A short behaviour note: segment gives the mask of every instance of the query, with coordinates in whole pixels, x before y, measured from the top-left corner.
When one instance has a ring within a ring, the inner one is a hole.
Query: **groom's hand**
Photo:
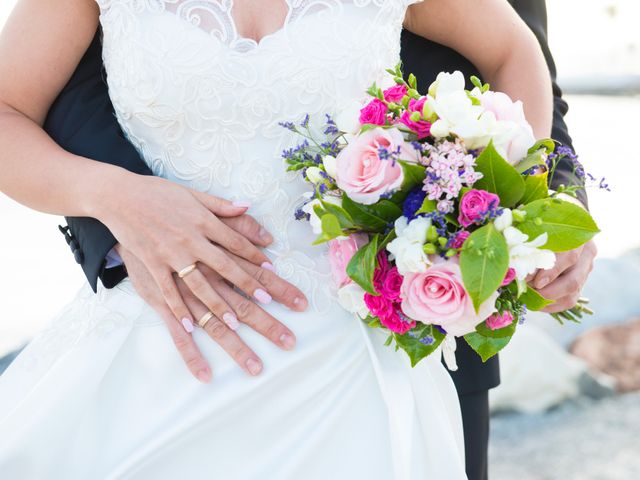
[[[193,190],[161,178],[127,174],[118,182],[104,182],[96,196],[100,201],[93,207],[92,216],[106,224],[122,246],[142,262],[175,318],[181,321],[195,321],[176,283],[175,272],[188,271],[188,275],[183,275],[184,282],[190,291],[218,318],[232,322],[237,320],[239,314],[220,293],[213,288],[202,271],[203,266],[210,268],[249,297],[267,305],[273,298],[294,311],[304,311],[308,303],[301,291],[290,284],[282,294],[276,295],[275,286],[264,281],[269,276],[264,273],[273,268],[267,256],[258,248],[269,245],[273,240],[270,234],[246,213],[249,205],[242,202],[233,202]],[[253,275],[240,265],[240,260],[258,268],[258,274]]]
[[[583,288],[593,267],[594,261],[597,254],[597,249],[594,241],[589,241],[583,246],[573,250],[556,254],[556,265],[551,269],[538,271],[529,283],[544,297],[555,302],[542,311],[548,313],[557,313],[574,307],[577,303]]]
[[[194,325],[186,320],[180,322],[176,320],[145,265],[129,251],[118,245],[117,250],[122,258],[133,286],[139,294],[163,319],[178,350],[188,368],[197,379],[203,382],[209,382],[212,376],[211,369],[192,337]],[[203,265],[200,270],[209,284],[238,314],[239,320],[246,324],[284,350],[291,350],[295,345],[295,336],[289,329],[250,300],[236,292],[221,276]],[[242,369],[251,375],[257,375],[261,372],[263,365],[261,360],[245,343],[235,331],[239,325],[234,322],[227,323],[214,316],[204,327],[205,332],[228,353]],[[293,287],[270,271],[264,271],[248,262],[240,260],[249,275],[260,277],[262,282],[270,286],[276,300],[282,301],[282,297]],[[188,309],[195,319],[202,318],[209,310],[190,290],[182,279],[176,279],[178,287]]]

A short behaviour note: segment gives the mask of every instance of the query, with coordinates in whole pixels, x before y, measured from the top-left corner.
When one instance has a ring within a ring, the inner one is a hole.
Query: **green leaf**
[[[520,203],[527,204],[540,199],[546,198],[549,196],[548,185],[548,173],[545,171],[544,173],[535,175],[526,176],[524,177],[525,185],[525,191]]]
[[[465,340],[473,350],[479,354],[484,362],[494,356],[508,344],[512,337],[511,336],[501,337],[487,337],[475,332],[473,332],[464,336]]]
[[[381,200],[374,204],[365,207],[371,212],[378,217],[384,220],[388,223],[394,222],[398,217],[402,216],[402,209],[397,205],[389,200],[385,199],[381,199]]]
[[[545,151],[549,154],[554,152],[556,146],[556,142],[552,139],[540,139],[528,150],[528,154],[531,154],[541,149]]]
[[[554,303],[554,301],[545,298],[532,288],[528,287],[526,291],[521,295],[520,294],[519,300],[526,305],[528,310],[535,311],[539,311],[545,308],[545,307]]]
[[[500,198],[500,205],[507,207],[513,206],[522,198],[525,189],[524,180],[518,171],[511,165],[497,152],[492,143],[490,143],[479,156],[476,161],[476,170],[482,173],[483,177],[474,184],[474,188],[488,191],[497,194]]]
[[[402,190],[410,190],[417,186],[422,184],[424,180],[425,176],[425,172],[426,168],[421,165],[400,160],[399,162],[403,170],[404,178],[402,186]]]
[[[491,224],[487,224],[471,234],[465,243],[460,256],[460,266],[465,287],[472,299],[476,312],[479,310],[480,305],[488,299],[500,286],[507,272],[509,265],[509,256],[507,244],[503,235]]]
[[[347,266],[347,275],[355,282],[359,285],[366,291],[374,295],[378,295],[373,284],[373,277],[377,262],[376,259],[378,251],[378,247],[379,235],[372,235],[369,243],[358,250],[352,258]]]
[[[331,240],[335,238],[343,235],[338,218],[331,214],[326,214],[321,217],[321,224],[322,232],[316,239],[313,243],[313,245],[317,245]]]
[[[554,198],[533,201],[521,209],[526,212],[526,220],[518,225],[518,229],[529,236],[530,241],[544,233],[548,233],[548,242],[542,247],[556,252],[567,251],[577,248],[592,239],[599,231],[598,227],[589,213],[582,208],[571,203]]]
[[[354,223],[351,216],[345,209],[338,205],[322,200],[320,200],[321,204],[327,212],[333,215],[337,218],[342,229],[350,229],[354,227]]]
[[[433,353],[440,345],[446,336],[436,328],[431,325],[425,325],[425,328],[418,328],[413,330],[413,336],[408,333],[402,335],[394,334],[396,344],[406,352],[410,359],[413,368],[419,361]],[[435,340],[432,344],[426,345],[419,340],[424,337],[430,336]]]
[[[546,164],[544,154],[545,150],[541,149],[529,154],[524,159],[514,166],[519,173],[523,173],[533,167],[540,165],[544,165],[546,169]]]
[[[517,324],[517,319],[513,319],[515,320],[509,325],[505,327],[496,330],[492,330],[486,326],[486,322],[481,322],[476,328],[476,332],[481,335],[485,337],[494,338],[499,338],[512,337],[516,330]]]
[[[389,222],[387,218],[380,216],[389,212],[384,207],[377,210],[355,202],[349,198],[346,194],[343,194],[342,208],[349,214],[353,222],[357,225],[368,230],[376,232],[381,232],[385,230]],[[399,207],[385,199],[385,202],[391,203],[398,209]]]
[[[386,248],[387,245],[397,237],[396,233],[395,228],[391,229],[379,244],[378,247],[378,252],[379,252]]]
[[[416,215],[422,213],[430,213],[436,211],[437,207],[436,201],[435,200],[431,200],[425,197],[425,198],[420,208],[416,211]]]

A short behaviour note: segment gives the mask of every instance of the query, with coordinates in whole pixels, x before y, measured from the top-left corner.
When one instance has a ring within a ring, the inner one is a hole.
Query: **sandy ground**
[[[566,404],[550,413],[539,415],[527,415],[510,414],[500,415],[492,419],[492,439],[490,449],[490,479],[498,480],[631,480],[640,478],[640,392],[598,401],[585,400]]]

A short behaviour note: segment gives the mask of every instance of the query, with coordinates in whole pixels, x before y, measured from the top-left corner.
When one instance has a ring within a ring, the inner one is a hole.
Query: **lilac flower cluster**
[[[451,213],[454,209],[454,201],[459,195],[462,188],[471,186],[482,177],[481,173],[475,171],[475,157],[466,151],[463,145],[459,142],[444,141],[429,148],[427,160],[426,176],[423,188],[429,199],[437,202],[437,210],[442,213]]]

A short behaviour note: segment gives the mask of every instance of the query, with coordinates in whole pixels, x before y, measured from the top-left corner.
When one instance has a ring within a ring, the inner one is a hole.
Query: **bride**
[[[465,479],[461,422],[453,383],[435,355],[411,369],[404,357],[383,346],[383,340],[337,306],[322,248],[311,247],[311,232],[292,217],[304,190],[302,183],[286,174],[278,156],[293,140],[279,122],[338,114],[344,106],[360,99],[371,82],[385,83],[385,69],[398,63],[401,27],[457,50],[475,63],[492,86],[522,100],[537,137],[549,137],[552,105],[547,68],[535,39],[504,0],[114,0],[64,0],[60,2],[20,0],[0,38],[0,190],[31,208],[57,214],[98,218],[116,234],[126,265],[142,262],[162,289],[172,313],[169,322],[145,303],[129,280],[95,295],[86,288],[33,341],[0,379],[0,472],[8,479],[167,478],[281,479]],[[40,129],[47,111],[78,63],[100,22],[103,32],[103,56],[110,93],[120,125],[159,180],[140,176],[63,151]],[[155,245],[144,241],[148,225],[165,212],[156,191],[173,200],[188,193],[214,212],[205,243],[196,243],[194,230],[183,226],[195,214],[190,208],[170,219],[183,242],[177,249],[171,234]],[[259,251],[224,222],[248,209],[251,214],[274,235],[273,243]],[[273,321],[270,336],[280,349],[243,323],[239,305],[248,305],[239,292],[257,301]],[[198,382],[184,370],[171,342],[182,323],[183,346],[199,351],[188,363]],[[202,302],[196,311],[186,311],[172,273],[176,272]],[[287,298],[265,286],[273,270],[286,282]],[[219,274],[224,294],[217,295],[205,286],[205,272]],[[231,343],[216,345],[206,335],[213,332]],[[239,369],[225,351],[244,358]],[[208,329],[192,328],[191,317]],[[216,366],[212,382],[207,365]]]

